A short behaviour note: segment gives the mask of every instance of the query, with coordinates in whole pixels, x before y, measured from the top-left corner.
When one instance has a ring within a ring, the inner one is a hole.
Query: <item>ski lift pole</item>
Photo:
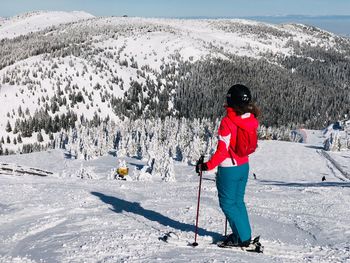
[[[198,246],[197,240],[198,228],[199,215],[200,199],[201,192],[202,176],[202,171],[200,168],[199,173],[199,178],[200,176],[199,184],[198,195],[197,208],[196,221],[195,236],[195,240],[193,244],[192,242],[192,246]],[[199,160],[199,163],[203,163],[204,161],[204,156],[202,155]]]

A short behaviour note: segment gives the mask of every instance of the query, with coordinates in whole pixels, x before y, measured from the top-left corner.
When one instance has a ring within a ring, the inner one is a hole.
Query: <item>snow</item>
[[[233,262],[350,262],[350,220],[348,207],[350,200],[350,181],[349,151],[325,153],[322,149],[324,137],[321,131],[302,130],[306,135],[304,144],[282,142],[260,141],[258,150],[251,158],[251,173],[246,195],[246,201],[249,211],[254,235],[260,235],[266,252],[262,255],[252,254],[217,248],[212,242],[220,237],[224,230],[224,218],[218,204],[214,173],[205,173],[203,182],[198,239],[199,246],[195,248],[187,247],[186,242],[193,242],[197,199],[198,179],[192,166],[182,163],[174,163],[175,177],[172,176],[173,161],[169,159],[170,170],[158,175],[149,174],[145,161],[129,158],[118,158],[108,155],[90,161],[66,159],[62,150],[56,150],[22,155],[0,156],[0,262]],[[0,77],[7,73],[17,75],[17,69],[21,69],[19,86],[2,83],[0,97],[0,136],[6,137],[5,127],[8,119],[13,127],[19,104],[33,114],[38,107],[38,98],[54,95],[57,82],[61,81],[63,89],[69,82],[91,93],[96,83],[109,88],[111,78],[117,76],[123,80],[124,87],[113,83],[113,93],[118,99],[129,89],[131,79],[144,83],[143,77],[139,77],[136,68],[130,67],[132,57],[140,67],[148,65],[157,73],[164,63],[176,63],[172,56],[180,53],[183,60],[197,61],[208,56],[226,58],[227,54],[258,58],[269,52],[277,56],[287,56],[293,54],[292,47],[287,45],[288,40],[298,41],[327,48],[335,45],[334,35],[328,35],[328,41],[314,33],[304,30],[302,25],[284,25],[276,26],[245,20],[193,20],[142,18],[96,18],[84,12],[35,12],[9,19],[0,19],[0,38],[11,38],[63,24],[68,25],[57,28],[57,32],[83,26],[94,28],[105,25],[123,28],[117,38],[110,38],[104,35],[93,35],[92,49],[102,48],[105,52],[120,52],[120,58],[105,56],[99,53],[86,59],[71,56],[45,59],[45,55],[33,56],[0,70]],[[100,108],[102,118],[109,115],[113,117],[107,103],[102,102],[97,90],[92,96],[92,103],[89,109],[83,104],[77,104],[70,109],[91,119],[94,113]],[[112,173],[118,166],[120,160],[128,163],[131,181],[113,180]],[[236,26],[259,27],[268,31],[292,35],[288,38],[271,33],[267,38],[265,33],[243,32]],[[157,239],[172,230],[180,237],[180,245],[166,244]],[[28,71],[32,79],[40,82],[34,89],[22,84],[24,71]],[[48,176],[42,177],[29,175],[33,168],[51,172]],[[96,71],[96,60],[108,65],[110,70]],[[52,69],[54,76],[48,77],[38,71],[39,67]],[[35,132],[32,138],[23,138],[23,143],[35,142]],[[21,173],[8,171],[4,168],[21,169]],[[155,74],[147,72],[146,76],[155,81]],[[127,60],[129,67],[120,65],[122,60]],[[62,114],[68,110],[63,106],[58,113]],[[169,109],[173,108],[173,102],[169,101]],[[24,170],[29,174],[20,176]],[[31,75],[37,71],[37,78]],[[13,116],[7,118],[7,111]]]
[[[4,20],[0,19],[0,39],[7,38],[13,38],[17,37],[21,35],[25,35],[29,33],[43,30],[49,27],[67,23],[75,22],[86,19],[93,18],[94,16],[88,13],[81,11],[66,12],[60,11],[51,11],[49,12],[34,12],[10,18]]]
[[[38,62],[41,67],[50,69],[52,64],[56,63],[55,76],[65,76],[60,78],[62,85],[62,90],[68,82],[65,78],[72,76],[74,77],[70,85],[78,85],[81,92],[84,87],[89,93],[94,91],[93,88],[97,82],[102,86],[107,86],[107,79],[100,76],[101,74],[94,74],[94,67],[90,65],[83,59],[71,56],[50,61],[46,60],[41,55],[31,57],[22,61],[18,62],[13,65],[0,70],[0,75],[10,71],[14,71],[19,68],[22,70],[27,70],[31,72],[38,70]],[[40,80],[40,84],[38,88],[30,89],[25,85],[12,85],[6,84],[2,85],[0,93],[0,101],[3,106],[0,112],[0,136],[6,137],[8,135],[5,130],[6,124],[8,119],[13,128],[15,123],[15,118],[6,118],[8,113],[17,113],[18,106],[21,106],[24,112],[27,108],[32,116],[38,108],[40,109],[38,102],[42,97],[51,96],[55,94],[57,86],[57,81],[46,76],[41,80],[42,73],[37,72],[38,78],[31,78],[35,80]],[[107,103],[102,103],[99,93],[95,91],[92,97],[93,105],[88,110],[85,105],[91,102],[85,97],[86,104],[81,103],[69,108],[79,115],[83,113],[86,118],[92,119],[95,113],[100,109],[99,117],[103,118],[109,115],[113,119],[118,120],[112,112]],[[129,88],[130,77],[136,78],[136,70],[128,68],[124,69],[117,67],[120,73],[119,76],[126,80],[126,87]],[[116,97],[121,97],[123,93],[116,84],[113,93]],[[33,139],[23,138],[23,143],[31,143],[36,141],[36,134]],[[62,114],[67,112],[66,107],[61,107],[59,113]],[[84,65],[88,71],[84,76],[82,73]],[[74,67],[68,66],[71,60]],[[76,76],[76,72],[80,72],[80,77]],[[89,79],[90,75],[92,78],[91,82]],[[14,145],[13,149],[17,149]]]
[[[341,152],[329,152],[330,156],[336,161],[341,164],[341,165],[345,171],[347,171],[350,176],[350,160],[349,162],[350,156],[350,152],[348,151],[343,151]]]
[[[0,175],[0,262],[228,262],[350,262],[349,242],[350,236],[350,222],[348,206],[350,201],[350,183],[320,151],[317,144],[302,144],[272,141],[260,141],[258,150],[251,158],[251,174],[246,193],[246,200],[254,235],[261,235],[261,240],[265,248],[264,254],[254,254],[217,248],[210,243],[224,232],[224,217],[219,207],[213,173],[205,173],[202,186],[198,247],[194,248],[186,246],[186,242],[194,242],[194,227],[197,201],[198,177],[194,172],[194,167],[181,163],[175,163],[176,181],[166,183],[159,178],[152,177],[150,181],[137,181],[135,169],[146,164],[142,161],[128,158],[124,159],[130,168],[132,181],[111,180],[110,171],[118,166],[119,158],[108,155],[92,161],[64,159],[62,151],[56,150],[25,155],[1,156],[0,163],[11,163],[28,167],[34,167],[53,172],[52,176],[47,177]],[[183,245],[167,244],[157,239],[169,231],[173,231],[179,236]],[[345,152],[334,158],[339,165],[348,170],[349,153]],[[86,168],[95,179],[78,179],[77,172],[82,167]],[[321,181],[322,176],[326,176],[326,181]],[[253,179],[253,172],[258,179]]]
[[[57,90],[57,83],[61,83],[62,89],[69,85],[77,85],[80,92],[83,88],[87,91],[82,93],[85,103],[78,103],[69,108],[79,116],[83,114],[87,119],[91,120],[97,111],[102,119],[108,116],[112,119],[116,118],[115,114],[109,104],[108,99],[102,102],[101,94],[107,93],[121,99],[129,88],[132,80],[144,85],[146,78],[156,82],[156,75],[166,63],[173,64],[179,63],[173,57],[179,54],[183,60],[192,62],[203,60],[208,57],[226,59],[233,55],[260,58],[268,55],[270,63],[276,63],[275,59],[281,56],[289,56],[293,54],[293,47],[287,43],[291,40],[299,41],[303,44],[307,43],[311,45],[334,46],[337,40],[323,31],[324,36],[317,31],[313,34],[303,29],[302,25],[274,25],[241,19],[195,20],[180,19],[101,17],[95,17],[84,12],[34,12],[0,21],[0,39],[6,37],[10,38],[31,32],[43,30],[50,26],[58,26],[51,34],[63,34],[71,32],[76,33],[81,30],[91,32],[91,38],[95,41],[89,42],[88,47],[96,51],[103,48],[103,52],[98,52],[79,57],[68,56],[63,58],[45,54],[31,57],[18,61],[0,70],[0,103],[3,107],[0,113],[0,138],[10,136],[11,143],[5,146],[10,150],[18,151],[22,144],[12,145],[14,135],[6,132],[5,128],[8,120],[13,128],[18,115],[18,109],[20,105],[24,112],[27,107],[31,117],[37,109],[42,109],[46,97],[48,103]],[[102,29],[118,29],[116,36],[106,34]],[[36,142],[35,138],[23,138],[23,144]],[[56,114],[62,114],[67,112],[67,107],[61,106]],[[131,67],[131,59],[138,63],[138,69]],[[93,88],[98,82],[102,87],[99,92]],[[104,65],[103,70],[97,67],[98,61]],[[64,95],[69,102],[69,96],[72,91],[69,91]],[[10,83],[4,82],[4,77],[10,77]],[[122,66],[120,62],[128,61],[128,66]],[[142,66],[149,66],[150,70],[142,70]],[[169,99],[169,108],[173,108],[173,102]],[[167,80],[163,78],[159,81],[165,84]],[[118,76],[118,83],[111,83]],[[28,77],[24,77],[25,72],[30,72]],[[142,71],[143,77],[137,74]],[[86,95],[90,94],[91,102]],[[148,96],[145,90],[143,96]],[[25,78],[29,80],[23,84]],[[243,28],[248,27],[249,31]]]
[[[314,46],[319,45],[326,48],[335,46],[336,40],[333,34],[321,30],[314,33],[305,31],[306,26],[289,24],[283,25],[277,25],[241,19],[217,19],[213,20],[207,19],[202,20],[180,19],[147,18],[137,17],[125,18],[115,17],[110,17],[106,18],[97,18],[82,22],[81,25],[87,25],[97,27],[107,25],[122,26],[141,27],[154,26],[156,31],[162,31],[158,33],[163,39],[160,46],[160,52],[165,46],[169,47],[174,46],[185,57],[190,56],[190,52],[194,51],[194,57],[200,58],[207,55],[221,57],[223,56],[222,52],[214,52],[207,47],[212,44],[217,48],[222,47],[226,52],[240,56],[245,56],[257,58],[263,57],[262,53],[270,53],[284,56],[288,56],[293,53],[293,48],[287,45],[289,40],[298,41]],[[255,32],[246,31],[242,31],[241,26],[247,26],[256,29],[262,28],[272,32],[259,34],[259,29]],[[156,40],[153,32],[149,32],[148,36],[145,34],[134,35],[131,37],[147,36],[147,43]],[[151,46],[156,48],[159,44],[158,40],[156,44]],[[277,32],[280,36],[273,35]],[[287,33],[288,37],[282,35]]]

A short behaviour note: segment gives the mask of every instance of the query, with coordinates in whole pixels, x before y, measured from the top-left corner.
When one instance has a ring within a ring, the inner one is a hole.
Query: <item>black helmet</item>
[[[247,104],[251,101],[252,97],[249,89],[245,86],[241,84],[235,84],[228,90],[227,95],[227,104],[229,107],[240,106]]]

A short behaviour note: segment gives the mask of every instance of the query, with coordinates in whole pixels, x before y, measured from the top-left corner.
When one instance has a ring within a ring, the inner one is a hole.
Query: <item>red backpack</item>
[[[256,130],[250,131],[245,130],[237,125],[237,134],[236,143],[234,151],[238,156],[242,157],[247,156],[255,151],[257,147],[257,134]]]
[[[235,121],[230,119],[237,127],[237,136],[235,140],[236,141],[235,146],[233,149],[233,152],[240,157],[244,157],[256,151],[258,139],[257,135],[257,131],[256,129],[252,130],[247,130],[242,127],[239,126]]]

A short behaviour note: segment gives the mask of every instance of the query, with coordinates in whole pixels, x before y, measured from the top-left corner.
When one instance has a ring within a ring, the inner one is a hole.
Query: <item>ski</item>
[[[198,246],[199,248],[214,249],[225,249],[234,250],[240,252],[246,252],[263,253],[264,247],[261,245],[260,240],[260,236],[259,236],[255,238],[254,238],[251,243],[248,247],[241,247],[227,246],[223,244],[223,241],[219,241],[215,243],[209,243],[211,244],[206,243],[205,246],[200,245]],[[168,244],[177,246],[182,247],[195,247],[191,242],[184,240],[179,237],[179,235],[174,232],[168,232],[166,233],[157,239]]]
[[[260,242],[260,236],[256,236],[247,247],[234,246],[230,246],[225,244],[224,241],[220,241],[216,243],[218,247],[223,248],[228,248],[232,249],[245,251],[248,252],[263,253],[264,248]]]

